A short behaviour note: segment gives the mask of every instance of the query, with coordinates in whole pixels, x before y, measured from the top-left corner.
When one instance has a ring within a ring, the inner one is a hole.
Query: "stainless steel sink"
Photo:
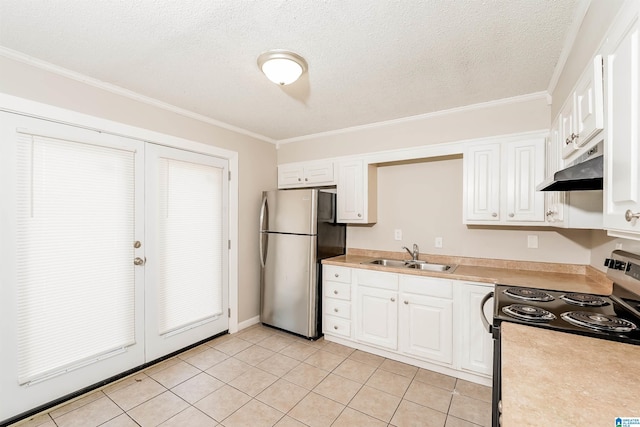
[[[407,260],[409,261],[386,259],[376,259],[372,261],[365,262],[362,264],[371,264],[389,267],[402,268],[414,269],[418,270],[440,272],[451,272],[458,266],[454,265],[431,263],[424,261],[419,261]]]
[[[379,259],[377,259],[366,263],[385,266],[390,267],[406,267],[406,262],[401,260]]]
[[[428,263],[407,263],[406,267],[414,269],[429,271],[444,272],[452,272],[456,265],[450,265],[438,264]]]

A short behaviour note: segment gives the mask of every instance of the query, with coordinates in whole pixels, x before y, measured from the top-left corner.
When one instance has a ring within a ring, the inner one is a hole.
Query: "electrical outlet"
[[[394,232],[394,239],[397,241],[401,241],[402,239],[402,230],[400,229],[395,229]]]
[[[441,237],[436,237],[434,243],[435,248],[442,248],[443,246],[443,238]]]
[[[527,247],[530,248],[538,248],[538,236],[536,235],[528,235],[527,238]]]
[[[623,248],[623,244],[621,243],[616,243],[615,245],[615,249],[618,250],[624,249]]]

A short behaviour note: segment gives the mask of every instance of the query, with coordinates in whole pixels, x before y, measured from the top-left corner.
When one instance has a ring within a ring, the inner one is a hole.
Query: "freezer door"
[[[317,306],[319,295],[319,284],[317,278],[316,253],[316,236],[309,236],[269,233],[261,233],[263,252],[263,265],[261,279],[261,322],[282,329],[311,338],[318,336],[317,323],[319,314]]]
[[[263,192],[263,197],[260,218],[260,230],[265,231],[282,233],[303,234],[316,234],[317,230],[317,200],[318,190],[310,189],[301,189],[299,190],[281,190],[267,191]]]

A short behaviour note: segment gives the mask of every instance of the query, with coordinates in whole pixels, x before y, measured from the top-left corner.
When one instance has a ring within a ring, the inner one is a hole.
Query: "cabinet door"
[[[602,56],[598,54],[587,68],[577,85],[575,93],[575,124],[577,137],[575,141],[577,147],[582,147],[603,129],[603,96],[602,73]]]
[[[362,161],[357,160],[355,161],[349,161],[340,163],[338,172],[337,191],[337,211],[338,221],[343,222],[364,222],[365,218],[365,195],[364,166]]]
[[[403,293],[401,297],[400,320],[401,341],[400,345],[402,352],[419,358],[448,364],[452,364],[453,348],[452,342],[453,332],[453,301],[451,300],[407,293]]]
[[[304,167],[304,180],[305,184],[312,185],[328,185],[334,183],[334,173],[333,162],[328,162],[326,163],[322,163],[309,165]]]
[[[393,350],[397,350],[397,319],[398,313],[397,292],[390,291],[382,289],[359,286],[357,289],[357,312],[355,316],[356,320],[356,339],[361,342]]]
[[[480,304],[485,295],[493,290],[493,286],[488,286],[469,284],[461,284],[460,320],[461,354],[460,364],[462,369],[485,375],[491,375],[492,371],[493,351],[491,334],[487,332],[482,323],[481,318],[481,309]],[[484,305],[484,314],[491,323],[492,320],[492,309],[493,305],[491,300]]]
[[[605,56],[605,76],[607,97],[606,108],[607,112],[605,170],[605,206],[604,224],[606,229],[625,232],[640,233],[640,220],[630,217],[628,222],[625,217],[627,210],[632,214],[640,212],[640,114],[639,110],[640,100],[640,26],[638,20],[640,2],[629,2],[622,9],[604,48]]]
[[[466,174],[465,189],[466,216],[465,221],[486,221],[495,222],[500,221],[500,154],[501,148],[500,144],[490,144],[473,147],[469,147],[464,157],[464,169]]]
[[[560,114],[560,137],[562,149],[562,158],[566,158],[575,152],[576,148],[573,142],[573,137],[576,133],[575,118],[575,93],[572,93],[566,102]]]
[[[507,144],[506,151],[507,175],[507,190],[506,194],[507,222],[538,221],[544,221],[544,193],[535,190],[536,185],[544,179],[544,139],[533,139],[531,140],[519,141]]]
[[[302,186],[303,184],[303,167],[300,165],[282,165],[278,167],[278,184],[279,188]]]

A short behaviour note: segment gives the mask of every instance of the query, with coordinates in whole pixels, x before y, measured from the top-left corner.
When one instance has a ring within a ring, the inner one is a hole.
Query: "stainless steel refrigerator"
[[[261,296],[261,323],[313,339],[318,338],[321,334],[322,269],[320,263],[322,259],[344,254],[346,241],[346,225],[336,223],[336,196],[332,192],[315,189],[298,189],[267,191],[263,192],[260,220]]]

